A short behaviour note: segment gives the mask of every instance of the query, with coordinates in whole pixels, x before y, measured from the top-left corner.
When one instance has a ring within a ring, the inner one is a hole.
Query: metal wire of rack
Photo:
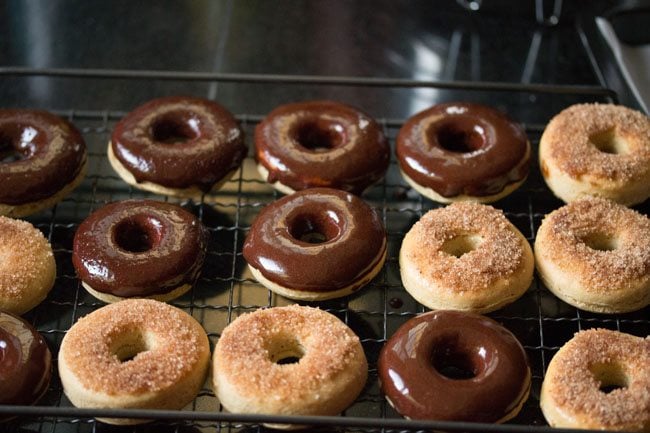
[[[0,406],[0,414],[20,415],[17,419],[0,426],[8,431],[66,432],[125,431],[175,431],[243,432],[264,431],[263,422],[308,424],[318,426],[317,431],[415,431],[426,430],[463,431],[560,432],[547,427],[539,408],[539,390],[548,363],[555,352],[579,329],[603,327],[644,336],[650,334],[650,307],[630,314],[607,316],[583,312],[567,305],[548,292],[537,278],[525,295],[513,304],[489,315],[516,334],[528,353],[533,374],[532,393],[520,414],[507,425],[496,425],[403,420],[386,402],[379,389],[376,366],[379,352],[383,344],[402,323],[426,309],[408,295],[401,286],[397,257],[401,240],[412,224],[427,211],[438,206],[410,190],[401,178],[393,157],[387,177],[363,196],[382,216],[388,235],[388,258],[383,270],[366,288],[349,297],[314,304],[340,317],[359,335],[369,361],[369,381],[356,402],[339,417],[283,417],[230,414],[224,412],[207,384],[193,403],[182,411],[85,410],[73,408],[63,392],[56,370],[49,390],[36,407]],[[75,192],[52,209],[29,218],[51,241],[56,256],[58,275],[55,286],[46,301],[25,316],[46,338],[55,356],[65,332],[80,317],[104,305],[82,289],[71,265],[72,241],[77,225],[93,210],[108,202],[129,198],[151,198],[179,203],[199,216],[211,233],[207,258],[202,274],[192,291],[171,303],[192,315],[204,325],[213,347],[224,327],[240,314],[262,307],[285,305],[292,302],[266,290],[250,276],[241,253],[241,247],[249,226],[262,207],[280,196],[258,177],[253,158],[249,155],[241,168],[222,190],[196,201],[159,196],[128,187],[112,170],[106,159],[106,148],[113,125],[126,112],[109,108],[101,110],[69,107],[53,111],[74,123],[85,137],[89,151],[89,175]],[[373,87],[381,92],[430,88],[465,92],[473,99],[507,94],[506,101],[517,101],[525,94],[523,105],[547,98],[559,99],[558,105],[587,101],[616,102],[616,93],[602,87],[531,84],[436,82],[348,77],[324,77],[143,71],[0,68],[0,76],[14,80],[24,78],[104,82],[150,80],[170,81],[182,88],[186,83],[197,82],[271,86],[307,86],[317,89],[337,87]],[[496,204],[532,244],[543,215],[562,205],[546,188],[534,158],[530,177],[521,189]],[[113,427],[94,420],[95,416],[155,418],[156,422],[131,428]],[[253,128],[265,113],[247,111],[236,113],[250,145]],[[392,145],[404,119],[377,116]],[[544,126],[543,122],[524,124],[535,149]],[[559,110],[553,104],[546,104],[541,110],[546,120]],[[516,118],[518,109],[506,102],[504,108]],[[650,207],[646,204],[637,208],[647,216]]]

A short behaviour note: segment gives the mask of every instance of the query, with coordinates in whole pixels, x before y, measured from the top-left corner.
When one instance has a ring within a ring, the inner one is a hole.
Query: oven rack
[[[516,334],[529,355],[533,376],[532,393],[520,415],[506,425],[404,420],[388,405],[378,389],[376,359],[383,342],[406,320],[426,310],[402,290],[397,255],[402,237],[422,214],[438,205],[412,192],[401,178],[393,154],[387,177],[362,196],[381,214],[388,233],[388,258],[383,270],[365,289],[347,298],[309,304],[318,306],[342,318],[360,337],[370,364],[368,384],[356,402],[340,417],[284,417],[224,413],[207,384],[192,405],[181,411],[90,410],[73,408],[63,394],[56,370],[49,391],[36,407],[0,406],[0,414],[22,415],[16,420],[0,425],[0,429],[45,432],[128,431],[209,431],[248,432],[268,430],[259,424],[266,422],[317,425],[316,431],[409,431],[436,430],[447,431],[560,432],[547,427],[538,406],[539,390],[548,361],[576,330],[594,327],[605,327],[644,336],[650,334],[650,307],[631,314],[605,316],[580,311],[561,302],[547,291],[537,277],[528,292],[515,303],[489,315]],[[86,140],[89,152],[89,174],[79,188],[55,207],[28,218],[48,237],[56,254],[58,275],[55,287],[43,303],[25,316],[46,338],[55,356],[63,335],[76,319],[103,305],[83,290],[71,265],[71,244],[77,225],[91,212],[107,202],[129,198],[151,198],[179,203],[199,216],[211,233],[206,264],[194,290],[171,303],[197,318],[206,327],[212,348],[224,326],[240,314],[257,308],[293,303],[264,289],[248,273],[240,250],[249,225],[262,207],[281,196],[259,178],[251,152],[236,175],[219,192],[203,196],[200,200],[184,200],[152,194],[128,187],[110,168],[105,154],[112,127],[131,107],[106,105],[107,101],[96,101],[102,108],[79,102],[72,92],[64,101],[32,103],[30,107],[50,110],[75,123]],[[523,123],[535,150],[546,121],[566,105],[578,102],[618,102],[617,92],[597,86],[413,80],[399,79],[134,70],[44,69],[0,66],[0,77],[19,88],[45,83],[60,87],[109,88],[118,85],[156,87],[147,99],[181,91],[197,96],[215,95],[214,86],[220,86],[217,101],[232,109],[243,128],[250,148],[253,129],[269,110],[239,103],[231,96],[251,85],[273,92],[274,105],[293,101],[296,88],[310,96],[339,98],[350,88],[363,97],[394,96],[396,91],[406,99],[423,89],[441,91],[435,102],[459,98],[482,101],[490,100]],[[496,204],[531,243],[544,215],[562,205],[549,191],[541,177],[535,157],[529,178],[519,190]],[[373,113],[389,138],[391,146],[404,119],[381,106]],[[157,418],[154,423],[128,428],[111,426],[95,421],[94,416]],[[13,91],[0,83],[0,96]],[[648,204],[636,208],[648,215]],[[345,100],[368,111],[363,103]],[[527,104],[536,105],[536,111],[527,112]]]

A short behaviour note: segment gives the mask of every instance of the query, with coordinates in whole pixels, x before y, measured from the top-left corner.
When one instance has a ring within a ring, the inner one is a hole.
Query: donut
[[[0,216],[0,310],[20,315],[30,310],[44,300],[54,284],[56,275],[56,264],[51,246],[42,233],[28,222]]]
[[[548,366],[541,389],[540,405],[545,418],[552,427],[616,431],[650,432],[650,337],[644,338],[606,329],[591,329],[579,332],[556,353]]]
[[[197,197],[220,188],[239,167],[247,152],[243,139],[243,133],[232,114],[215,102],[193,97],[172,96],[152,100],[138,107],[117,123],[114,129],[107,151],[109,160],[113,168],[125,182],[137,188],[159,194],[186,197]]]
[[[149,200],[127,200],[106,205],[93,213],[80,224],[74,236],[72,262],[83,285],[93,296],[106,302],[115,302],[132,297],[143,297],[166,301],[179,297],[191,288],[199,274],[205,257],[208,238],[208,232],[194,215],[174,204]]]
[[[381,269],[386,257],[386,234],[381,220],[371,207],[351,193],[327,188],[315,188],[291,194],[266,206],[253,222],[243,247],[243,254],[254,277],[267,288],[287,298],[310,301],[330,299],[345,296],[357,290],[374,278]]]
[[[85,316],[73,325],[62,340],[58,358],[59,373],[65,394],[76,407],[86,408],[141,409],[161,409],[174,410],[182,408],[196,397],[205,380],[210,360],[209,342],[206,333],[198,322],[182,310],[161,302],[149,299],[129,299],[105,306]],[[99,420],[112,424],[137,424],[147,421],[139,419],[104,419]]]
[[[530,158],[530,144],[522,127],[512,121],[504,114],[489,107],[472,103],[459,102],[438,104],[409,118],[400,130],[397,137],[396,153],[403,178],[408,184],[425,197],[441,203],[460,201],[494,202],[510,194],[524,182],[529,172]]]
[[[558,297],[567,303],[580,309],[600,313],[622,313],[638,310],[650,304],[650,218],[612,201],[600,198],[585,197],[570,203],[546,215],[537,233],[535,244],[536,267],[545,286]]]
[[[336,415],[348,407],[356,398],[364,387],[367,377],[367,361],[359,339],[350,328],[333,315],[316,308],[294,305],[259,310],[239,317],[225,328],[214,349],[212,374],[214,391],[222,405],[232,413],[244,413],[286,415]],[[296,428],[286,425],[271,424],[272,428]]]
[[[520,232],[508,221],[503,212],[490,206],[471,202],[457,202],[446,207],[428,211],[405,235],[399,254],[401,279],[406,290],[420,303],[432,309],[448,309],[484,313],[496,310],[518,299],[529,287],[533,279],[534,259],[530,245]]]
[[[17,109],[0,109],[0,215],[15,217],[22,217],[30,215],[52,206],[59,202],[81,183],[85,175],[87,157],[85,144],[81,135],[73,125],[60,117],[44,111]]]
[[[493,423],[502,423],[516,416],[529,396],[531,382],[531,373],[525,351],[512,333],[491,319],[471,313],[441,310],[421,314],[405,322],[382,348],[378,362],[378,371],[381,388],[388,402],[403,416],[410,419],[421,419]]]
[[[309,188],[328,187],[359,194],[382,178],[388,167],[390,155],[389,145],[380,127],[373,118],[353,107],[333,101],[309,101],[282,105],[274,109],[255,129],[255,147],[259,173],[277,190],[286,194]]]
[[[608,104],[577,104],[567,108],[554,117],[546,127],[540,142],[539,153],[541,172],[548,186],[556,196],[567,203],[585,196],[596,196],[606,198],[625,205],[633,205],[645,201],[650,195],[650,119],[642,113],[625,107]]]
[[[51,353],[44,339],[31,325],[21,318],[9,313],[0,311],[0,405],[31,405],[40,399],[48,389],[51,377]],[[0,422],[9,419],[0,417]]]

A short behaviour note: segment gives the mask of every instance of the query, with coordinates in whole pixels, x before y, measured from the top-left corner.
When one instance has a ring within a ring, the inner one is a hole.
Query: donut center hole
[[[16,130],[0,131],[0,163],[9,163],[27,159],[34,154],[35,150],[34,140],[38,134],[38,132],[35,128],[29,127],[17,128]]]
[[[615,127],[604,131],[600,131],[589,136],[589,140],[600,152],[617,155],[628,153],[629,149],[627,141],[617,133],[616,134]]]
[[[151,128],[151,134],[154,141],[159,143],[168,144],[178,144],[187,142],[195,139],[199,137],[199,124],[198,120],[193,118],[185,119],[172,116],[163,116],[155,121]]]
[[[463,125],[459,125],[452,123],[445,123],[442,125],[434,125],[433,131],[429,133],[435,137],[429,137],[433,143],[436,140],[440,147],[448,151],[456,153],[469,153],[481,149],[485,144],[485,139],[483,129],[478,125],[474,125],[470,127]]]
[[[293,339],[289,339],[279,338],[272,342],[268,348],[269,358],[273,363],[281,365],[294,364],[298,363],[305,353],[304,349],[298,341]]]
[[[151,348],[146,336],[139,332],[131,332],[122,336],[117,343],[113,345],[112,352],[120,363],[128,362],[136,358],[140,354],[149,351]]]
[[[441,248],[442,251],[454,257],[459,258],[468,253],[477,249],[483,242],[483,238],[477,235],[462,234],[454,237],[444,242]]]
[[[628,385],[628,379],[627,375],[620,365],[612,363],[602,364],[593,365],[590,369],[599,383],[599,390],[604,393],[608,394],[616,390],[626,388]]]
[[[149,251],[159,242],[162,227],[159,221],[152,218],[140,218],[136,217],[122,221],[115,226],[114,233],[114,240],[118,247],[128,252],[135,253],[141,253]]]
[[[450,339],[438,342],[435,346],[431,359],[433,367],[442,375],[453,380],[465,380],[475,378],[480,372],[480,368],[475,361],[471,353],[461,349],[455,340]]]
[[[591,233],[579,239],[591,249],[598,251],[615,251],[618,247],[618,242],[616,238],[612,236],[602,233],[598,232],[594,233]]]
[[[316,152],[326,152],[342,145],[345,140],[344,127],[340,124],[322,119],[303,122],[297,125],[292,132],[293,139],[303,148]]]
[[[340,220],[337,214],[332,211],[328,211],[322,214],[302,214],[293,219],[289,225],[289,233],[294,239],[311,244],[319,244],[329,242],[339,236],[340,232]]]

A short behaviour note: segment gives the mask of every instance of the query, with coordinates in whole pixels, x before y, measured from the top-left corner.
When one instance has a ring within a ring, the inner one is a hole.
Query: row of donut
[[[448,103],[436,105],[408,119],[398,134],[396,151],[403,177],[414,189],[433,200],[445,203],[468,199],[485,203],[500,199],[521,185],[528,175],[531,149],[523,129],[498,110],[472,103]],[[115,125],[107,151],[109,160],[116,172],[128,183],[142,189],[166,195],[193,197],[219,188],[239,167],[247,151],[240,126],[229,112],[215,102],[190,97],[166,97],[150,101],[132,111]],[[286,193],[313,187],[329,187],[359,194],[382,178],[388,167],[390,148],[381,128],[374,119],[350,106],[329,101],[311,101],[283,105],[275,109],[256,127],[254,139],[259,172],[279,191]],[[588,195],[604,197],[626,205],[638,204],[650,197],[650,119],[641,113],[621,106],[598,104],[582,104],[567,108],[550,121],[540,141],[540,165],[544,179],[555,194],[566,202]],[[25,216],[55,204],[80,183],[86,171],[86,150],[81,134],[68,122],[44,111],[20,110],[0,110],[0,132],[20,156],[16,160],[0,163],[0,215]]]
[[[224,329],[214,349],[211,370],[209,339],[200,324],[184,311],[155,300],[129,299],[105,306],[78,320],[66,334],[59,350],[58,369],[65,394],[75,406],[86,408],[182,409],[197,396],[210,369],[212,387],[220,403],[230,412],[278,415],[337,415],[354,402],[367,383],[368,365],[359,337],[335,316],[320,309],[295,305],[262,309],[238,317]],[[511,332],[489,318],[471,313],[439,310],[421,314],[405,322],[382,348],[378,362],[378,377],[387,401],[403,416],[410,419],[502,423],[516,416],[528,398],[531,386],[531,371],[525,350]],[[556,427],[607,429],[646,432],[650,426],[650,340],[606,329],[580,331],[553,356],[542,385],[540,404],[548,423]],[[27,322],[14,315],[0,312],[0,339],[4,342],[3,357],[21,362],[3,362],[0,378],[0,404],[32,404],[47,391],[51,375],[51,354],[42,337]],[[137,424],[146,420],[122,418],[105,418],[99,420],[113,424]],[[297,427],[272,423],[269,427],[283,429]]]
[[[601,313],[622,313],[638,310],[650,304],[650,219],[634,210],[602,198],[583,198],[557,209],[545,217],[537,233],[534,254],[527,240],[502,212],[489,205],[467,202],[460,202],[429,211],[405,234],[399,255],[401,277],[405,289],[420,303],[432,309],[447,309],[487,313],[513,302],[525,293],[532,281],[535,264],[543,282],[559,298],[580,309]],[[266,206],[254,220],[243,246],[243,254],[254,277],[267,288],[287,298],[305,301],[320,301],[352,294],[373,279],[384,266],[387,244],[385,229],[376,212],[360,198],[344,191],[325,188],[313,188],[285,196]],[[94,212],[80,224],[74,236],[72,262],[83,285],[93,296],[107,303],[131,297],[146,297],[166,301],[179,297],[190,289],[201,272],[209,236],[199,219],[178,205],[150,200],[127,200],[108,204]],[[56,268],[50,246],[41,233],[27,222],[0,216],[0,246],[6,258],[0,291],[0,309],[18,314],[26,312],[45,299],[54,282]]]

